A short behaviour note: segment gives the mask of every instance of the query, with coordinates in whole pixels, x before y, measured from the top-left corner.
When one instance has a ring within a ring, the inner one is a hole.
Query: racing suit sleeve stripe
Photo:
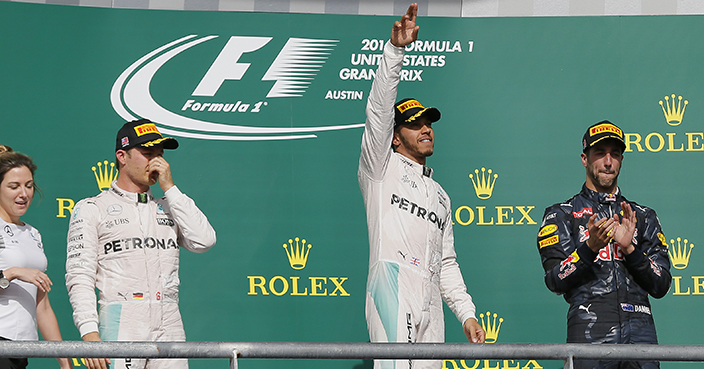
[[[404,53],[404,47],[395,47],[388,40],[385,45],[382,59],[376,73],[367,102],[365,127],[362,138],[360,164],[360,175],[364,174],[373,180],[382,180],[385,168],[392,153],[391,146],[393,134],[394,118],[394,105],[397,93],[397,86],[399,82]]]
[[[165,197],[168,203],[175,221],[178,226],[179,232],[179,245],[190,251],[200,253],[204,252],[211,248],[216,242],[216,233],[207,218],[197,206],[193,200],[184,194],[175,186],[165,192]]]
[[[95,292],[96,278],[98,264],[97,259],[100,246],[98,238],[99,210],[95,204],[82,200],[74,206],[67,237],[67,255],[65,279],[70,302],[72,306],[74,323],[82,336],[88,333],[98,331],[98,318],[96,296]]]
[[[462,324],[469,318],[475,318],[475,313],[476,309],[471,297],[468,293],[459,265],[456,260],[456,255],[452,225],[451,212],[449,212],[445,220],[445,227],[443,231],[443,245],[442,264],[440,278],[440,286],[443,299]]]

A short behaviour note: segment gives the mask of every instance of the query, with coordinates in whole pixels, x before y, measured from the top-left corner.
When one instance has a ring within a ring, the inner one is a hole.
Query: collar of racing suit
[[[126,202],[133,203],[146,203],[154,199],[150,189],[144,193],[134,193],[126,191],[118,187],[115,180],[111,184],[110,191]]]
[[[605,204],[619,204],[620,202],[625,200],[621,194],[620,190],[617,186],[615,193],[605,193],[597,192],[587,188],[586,183],[584,183],[582,189],[581,194],[588,199],[596,203]]]
[[[397,152],[394,152],[400,159],[403,163],[409,167],[414,171],[420,176],[425,176],[432,179],[433,169],[427,166],[420,164]]]

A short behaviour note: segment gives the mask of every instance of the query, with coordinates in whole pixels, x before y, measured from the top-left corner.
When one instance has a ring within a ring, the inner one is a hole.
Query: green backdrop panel
[[[54,287],[50,296],[65,339],[79,340],[63,283],[66,233],[72,203],[95,194],[109,177],[102,162],[112,162],[115,132],[126,119],[146,117],[157,122],[162,131],[178,137],[182,147],[167,154],[177,185],[197,202],[218,232],[218,244],[206,254],[181,253],[181,308],[189,341],[316,341],[363,342],[368,340],[363,310],[368,254],[364,209],[356,177],[364,109],[374,70],[394,17],[133,10],[89,8],[0,2],[0,107],[3,111],[0,142],[33,156],[39,167],[36,178],[44,194],[25,218],[42,232]],[[457,255],[479,315],[495,342],[565,342],[566,302],[546,289],[535,241],[544,208],[578,193],[585,175],[579,159],[581,135],[590,124],[607,118],[624,128],[629,142],[620,183],[625,196],[657,210],[673,257],[673,287],[666,297],[652,304],[662,344],[703,344],[701,320],[697,318],[704,294],[704,254],[696,247],[704,238],[700,217],[704,123],[700,37],[704,28],[701,16],[646,17],[482,18],[420,18],[420,41],[408,49],[399,97],[411,96],[440,109],[444,118],[435,125],[437,149],[429,164],[452,199]],[[241,367],[369,368],[369,361],[302,361],[248,360]],[[560,362],[516,361],[446,361],[446,368],[559,368]],[[447,310],[447,342],[466,341],[456,320]],[[191,360],[192,368],[227,367],[227,360]],[[289,257],[286,252],[311,244],[308,254]],[[474,184],[491,170],[493,180],[482,189]],[[34,360],[34,367],[54,365],[50,360]],[[664,368],[696,365],[665,363]]]

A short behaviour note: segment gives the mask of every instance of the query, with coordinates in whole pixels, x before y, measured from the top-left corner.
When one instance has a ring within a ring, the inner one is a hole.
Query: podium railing
[[[564,360],[566,369],[573,369],[573,360],[585,359],[590,360],[688,361],[704,361],[704,345],[644,345],[590,344],[503,343],[483,344],[455,343],[331,343],[309,342],[99,342],[65,341],[0,341],[0,357],[55,358],[59,357],[74,358],[99,357],[118,358],[230,358],[230,369],[237,369],[239,359],[430,359],[437,360],[496,359]]]

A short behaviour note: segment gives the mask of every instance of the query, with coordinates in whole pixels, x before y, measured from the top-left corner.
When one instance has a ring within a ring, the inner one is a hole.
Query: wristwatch
[[[10,281],[5,277],[2,270],[0,270],[0,288],[5,289],[10,285]]]

